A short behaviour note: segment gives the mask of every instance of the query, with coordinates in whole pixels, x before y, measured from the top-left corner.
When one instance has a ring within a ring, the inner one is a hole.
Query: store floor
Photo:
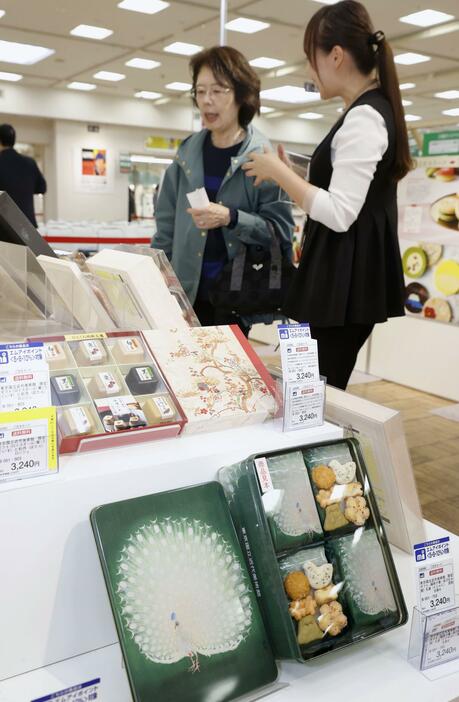
[[[424,517],[428,520],[454,533],[459,534],[459,422],[451,420],[432,414],[431,410],[441,407],[457,404],[435,396],[384,380],[349,385],[348,391],[356,395],[374,402],[401,411],[408,446],[410,453],[418,491]],[[268,345],[252,342],[257,352],[265,363],[280,366],[280,356]]]

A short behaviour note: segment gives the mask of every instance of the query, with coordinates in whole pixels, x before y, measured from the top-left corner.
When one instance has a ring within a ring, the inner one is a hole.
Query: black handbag
[[[225,265],[209,292],[210,301],[217,311],[242,316],[273,314],[281,315],[284,299],[296,273],[296,269],[289,254],[283,252],[275,224],[268,219],[267,223],[271,233],[271,240],[270,247],[266,248],[260,245],[251,245],[241,244],[234,258]]]

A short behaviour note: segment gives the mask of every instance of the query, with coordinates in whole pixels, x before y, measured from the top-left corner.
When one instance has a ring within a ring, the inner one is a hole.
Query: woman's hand
[[[243,164],[242,168],[246,173],[247,176],[255,177],[254,185],[258,186],[264,181],[273,180],[278,183],[279,174],[287,165],[287,161],[280,157],[281,151],[278,156],[264,145],[264,153],[252,152],[249,156],[250,160]],[[285,152],[282,152],[286,160]]]
[[[205,208],[200,209],[196,208],[188,208],[187,211],[192,217],[196,227],[205,230],[218,228],[224,226],[228,226],[230,222],[230,210],[226,207],[215,203],[211,203]]]

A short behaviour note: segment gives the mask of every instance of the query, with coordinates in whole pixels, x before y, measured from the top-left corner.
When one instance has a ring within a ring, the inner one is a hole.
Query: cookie
[[[445,167],[443,168],[439,168],[435,169],[435,173],[432,175],[438,180],[444,182],[449,182],[455,179],[456,173],[454,167]]]
[[[320,489],[328,490],[333,486],[336,480],[334,471],[329,467],[325,465],[320,465],[313,468],[311,472],[312,480],[316,486]]]
[[[402,258],[403,270],[407,277],[414,278],[419,278],[425,273],[427,266],[427,256],[424,250],[420,247],[410,247],[405,250]]]
[[[338,503],[327,506],[325,509],[324,531],[333,531],[340,528],[345,526],[349,523],[345,516],[341,510],[340,505]]]
[[[318,566],[312,561],[308,561],[304,564],[303,568],[309,581],[311,587],[315,589],[320,589],[325,587],[331,582],[333,574],[333,565],[328,563]]]
[[[318,621],[319,628],[326,634],[333,636],[338,636],[347,625],[347,618],[343,613],[341,604],[337,602],[333,602],[329,604],[324,604],[320,609],[320,615]]]
[[[284,578],[284,588],[290,600],[300,600],[305,598],[310,593],[310,584],[305,574],[300,571],[292,571]]]
[[[314,597],[317,604],[321,606],[325,604],[338,599],[338,595],[342,586],[331,584],[325,588],[314,591]]]
[[[306,616],[315,614],[318,607],[318,605],[314,598],[310,594],[306,598],[298,600],[292,601],[289,606],[289,613],[295,620],[299,621]]]
[[[431,267],[437,263],[441,258],[443,251],[443,246],[439,244],[420,242],[420,246],[425,252],[427,256],[428,262],[427,260],[428,267]],[[459,199],[457,199],[458,205],[459,203]]]
[[[322,631],[318,625],[314,616],[306,616],[299,622],[298,629],[297,640],[300,645],[305,645],[310,643],[313,641],[322,639],[324,635]]]
[[[405,307],[409,312],[417,314],[422,312],[423,307],[429,296],[428,290],[422,285],[418,283],[410,283],[405,289],[405,301],[404,303]]]
[[[357,496],[359,497],[351,497],[346,500],[344,514],[347,520],[358,526],[363,526],[369,517],[370,513],[365,498]]]
[[[459,292],[459,264],[457,261],[449,259],[445,259],[438,264],[434,272],[434,282],[437,289],[446,296],[454,295]]]
[[[452,318],[452,311],[448,302],[441,298],[429,298],[425,304],[422,313],[425,318],[432,319],[443,322],[450,322]]]
[[[330,461],[329,466],[334,472],[337,484],[346,484],[350,483],[354,480],[356,471],[356,465],[354,461],[349,461],[345,463],[341,463],[337,460]]]

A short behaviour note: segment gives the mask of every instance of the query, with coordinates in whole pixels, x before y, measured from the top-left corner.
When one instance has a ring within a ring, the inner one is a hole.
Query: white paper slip
[[[56,408],[49,407],[5,413],[0,413],[0,481],[21,479],[57,471]]]
[[[325,383],[320,381],[314,384],[296,383],[286,383],[284,387],[284,431],[288,431],[310,427],[319,426],[323,424],[325,392]]]
[[[284,383],[306,381],[311,383],[320,380],[318,360],[318,350],[317,341],[310,337],[309,325],[305,324],[299,325],[278,325],[278,331],[280,343],[281,358]]]
[[[425,669],[455,660],[459,658],[459,610],[456,608],[451,611],[439,613],[429,617],[425,634],[425,638],[421,665],[421,669]]]
[[[207,193],[204,187],[202,187],[186,194],[191,207],[195,209],[204,209],[210,205]]]
[[[414,545],[416,591],[418,608],[423,612],[436,612],[448,609],[455,605],[454,563],[450,555],[450,537],[444,537],[434,540]]]
[[[44,344],[40,342],[31,342],[0,345],[0,411],[5,412],[42,407],[51,406],[51,400],[48,362],[45,356]]]

